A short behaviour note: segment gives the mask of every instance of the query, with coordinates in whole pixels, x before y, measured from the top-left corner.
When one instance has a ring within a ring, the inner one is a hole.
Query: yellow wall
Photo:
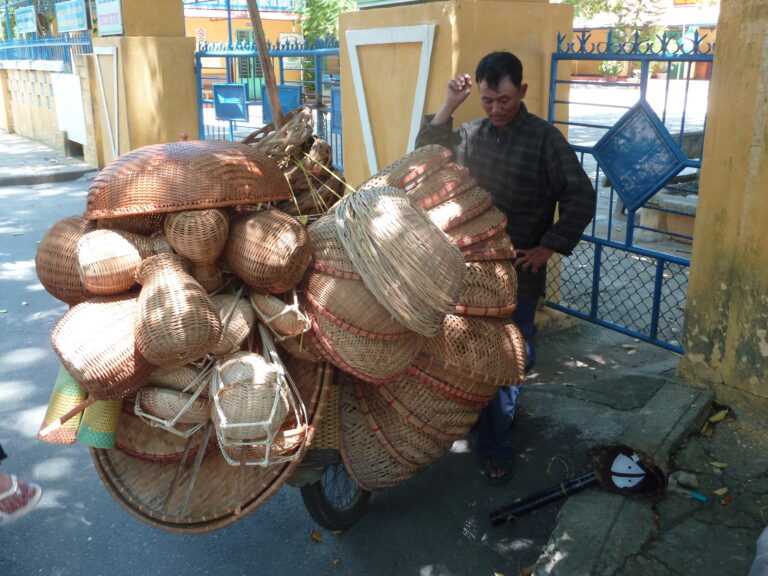
[[[184,36],[184,29],[183,6],[181,0],[121,0],[124,36]]]
[[[763,0],[722,0],[718,25],[719,35],[709,102],[707,131],[693,246],[684,335],[685,354],[678,369],[679,375],[701,382],[711,383],[720,397],[765,422],[768,411],[768,245],[765,232],[768,219],[768,136],[768,53],[765,48],[768,41],[768,4]]]
[[[472,0],[457,0],[359,11],[342,15],[340,20],[342,75],[342,92],[345,174],[351,185],[358,185],[371,174],[367,160],[345,36],[346,30],[354,30],[435,23],[436,27],[426,96],[425,113],[436,112],[442,102],[448,80],[462,71],[473,75],[478,60],[487,53],[496,50],[508,50],[517,54],[524,63],[524,80],[529,86],[526,102],[532,113],[545,116],[547,111],[550,56],[555,49],[557,32],[570,33],[572,26],[572,7],[566,5],[528,2]],[[358,47],[358,54],[379,169],[406,153],[420,49],[420,44],[394,44]],[[476,93],[457,112],[455,119],[458,123],[483,115]],[[560,72],[564,78],[570,74],[570,67],[564,67]]]

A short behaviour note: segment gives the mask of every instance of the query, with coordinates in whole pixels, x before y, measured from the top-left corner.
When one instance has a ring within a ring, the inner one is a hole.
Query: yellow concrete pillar
[[[711,384],[721,399],[766,421],[768,412],[768,246],[765,233],[768,215],[768,73],[768,4],[763,0],[722,0],[718,25],[718,40],[709,102],[708,119],[692,255],[684,334],[685,354],[678,368],[679,376]]]
[[[572,6],[541,1],[453,0],[365,10],[341,15],[340,24],[342,82],[345,88],[342,94],[345,175],[351,184],[357,185],[373,173],[371,157],[375,158],[376,167],[382,168],[407,152],[414,110],[435,113],[442,102],[448,80],[460,72],[473,74],[480,57],[494,50],[508,50],[519,56],[524,66],[524,79],[529,85],[526,102],[531,112],[546,117],[547,110],[551,53],[557,48],[557,32],[568,34],[572,31]],[[458,110],[455,120],[460,123],[483,115],[476,90],[475,95]],[[431,36],[432,45],[425,63],[423,56],[424,40]],[[418,89],[420,80],[427,81],[423,95]],[[567,78],[570,68],[563,67],[558,73]],[[434,25],[433,35],[427,28]]]

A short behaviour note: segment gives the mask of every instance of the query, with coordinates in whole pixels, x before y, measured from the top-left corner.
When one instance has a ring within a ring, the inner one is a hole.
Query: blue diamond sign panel
[[[246,89],[246,85],[239,83],[220,83],[212,85],[215,116],[217,120],[234,121],[240,121],[247,122],[249,118]]]
[[[599,140],[594,149],[594,155],[601,167],[612,183],[622,201],[630,211],[634,211],[662,188],[685,167],[686,158],[681,149],[673,139],[664,125],[646,101],[641,99]]]

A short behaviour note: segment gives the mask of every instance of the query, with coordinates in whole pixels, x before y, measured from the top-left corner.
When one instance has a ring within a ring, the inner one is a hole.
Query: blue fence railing
[[[92,53],[92,46],[90,34],[86,32],[79,34],[70,33],[57,36],[44,36],[30,35],[31,38],[0,43],[0,60],[31,60],[60,61],[64,62],[65,69],[70,70],[74,57],[79,54],[87,54]]]

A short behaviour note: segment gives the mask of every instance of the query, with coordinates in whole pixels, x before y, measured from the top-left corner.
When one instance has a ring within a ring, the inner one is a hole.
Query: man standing
[[[557,128],[529,112],[523,102],[528,86],[522,81],[523,69],[520,59],[508,52],[493,52],[482,58],[477,67],[475,76],[486,117],[470,121],[453,130],[452,115],[471,93],[472,81],[469,75],[462,73],[448,83],[445,101],[436,115],[427,117],[416,140],[416,145],[440,144],[453,150],[455,161],[468,167],[479,186],[490,192],[494,203],[507,217],[507,231],[517,252],[515,267],[518,273],[518,305],[512,317],[525,339],[527,355],[526,371],[530,370],[535,361],[534,335],[536,331],[534,320],[538,300],[544,293],[547,261],[556,252],[569,256],[595,212],[596,194],[574,151]],[[500,387],[497,396],[482,412],[479,419],[478,456],[482,471],[489,483],[499,484],[512,478],[515,449],[509,440],[519,387]],[[557,208],[558,220],[553,220]]]

